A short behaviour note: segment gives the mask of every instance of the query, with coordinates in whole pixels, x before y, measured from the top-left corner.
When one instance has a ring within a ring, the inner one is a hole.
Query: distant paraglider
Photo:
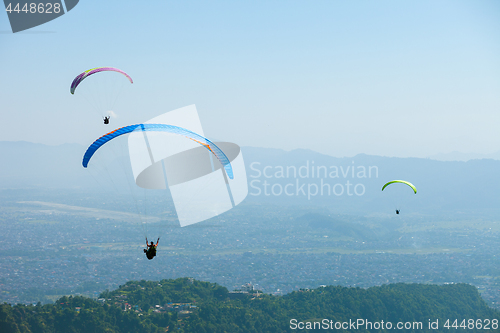
[[[114,118],[118,116],[114,111],[116,104],[120,102],[120,96],[123,90],[126,89],[128,82],[133,83],[132,79],[128,74],[121,70],[113,67],[97,67],[83,72],[76,76],[72,82],[70,88],[70,93],[83,99],[103,118],[104,124],[109,124],[112,116]],[[85,81],[88,83],[81,84]],[[93,77],[88,79],[91,75]],[[78,87],[78,93],[76,91]]]
[[[401,183],[406,185],[410,187],[414,192],[415,195],[417,193],[417,189],[416,188],[412,183],[402,180],[394,180],[387,183],[382,187],[382,191],[389,185],[396,183]],[[400,214],[400,210],[398,207],[395,211],[398,216]]]

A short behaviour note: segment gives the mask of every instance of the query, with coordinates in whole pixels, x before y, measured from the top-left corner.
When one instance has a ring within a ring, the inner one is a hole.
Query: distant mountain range
[[[434,216],[454,218],[500,218],[500,196],[499,192],[500,178],[497,173],[500,168],[500,161],[492,159],[477,159],[466,161],[439,161],[431,159],[383,157],[360,154],[353,157],[338,158],[306,150],[285,151],[278,149],[242,147],[249,186],[247,202],[259,203],[326,207],[333,212],[370,216],[395,216],[394,208],[402,208],[401,215],[397,218],[418,217],[430,218]],[[110,170],[130,168],[127,156],[123,155],[112,160],[109,170],[95,175],[82,167],[81,162],[85,147],[75,144],[66,144],[58,146],[50,146],[25,142],[0,142],[0,189],[77,189],[102,190],[101,182],[111,174]],[[408,188],[401,192],[381,191],[382,184],[393,179],[403,179],[412,182],[419,189],[416,195]]]
[[[494,152],[496,153],[487,154],[465,153],[454,151],[454,152],[438,154],[430,156],[428,158],[441,161],[467,161],[475,159],[489,159],[500,160],[500,151]]]

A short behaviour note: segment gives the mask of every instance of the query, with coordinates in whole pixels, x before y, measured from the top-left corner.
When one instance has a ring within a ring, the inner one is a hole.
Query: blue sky
[[[82,0],[73,10],[60,18],[22,33],[11,34],[6,12],[0,15],[0,97],[1,141],[27,141],[54,145],[65,143],[89,144],[98,136],[120,125],[144,121],[167,111],[195,103],[207,136],[248,146],[290,149],[304,148],[335,156],[350,156],[360,153],[406,157],[423,157],[451,151],[489,153],[500,150],[500,1],[176,1],[152,1],[144,2],[116,1],[96,2]],[[124,70],[133,77],[134,83],[120,99],[118,119],[106,127],[95,113],[69,92],[70,83],[81,71],[98,66],[113,66]]]

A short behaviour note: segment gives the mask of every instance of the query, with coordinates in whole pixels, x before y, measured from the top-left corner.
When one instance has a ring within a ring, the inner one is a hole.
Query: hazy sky
[[[195,103],[207,136],[249,146],[290,149],[305,148],[336,156],[350,156],[360,153],[405,157],[409,156],[422,157],[451,151],[489,153],[500,150],[500,1],[396,1],[94,1],[82,0],[73,10],[58,19],[24,32],[11,34],[6,12],[0,14],[0,141],[27,141],[54,145],[65,143],[89,144],[100,135],[120,125],[141,122],[167,111]],[[88,105],[69,93],[70,82],[82,71],[98,66],[112,66],[125,70],[135,81],[120,98],[117,120],[105,127],[97,114],[88,110]]]

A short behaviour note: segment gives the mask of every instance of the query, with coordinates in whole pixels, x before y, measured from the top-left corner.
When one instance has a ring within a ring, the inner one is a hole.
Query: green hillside
[[[232,292],[216,284],[185,278],[173,280],[151,281],[131,281],[116,290],[103,292],[98,300],[81,297],[62,297],[53,304],[41,305],[0,305],[0,333],[34,332],[192,332],[200,333],[209,332],[248,333],[312,331],[331,331],[354,332],[390,332],[400,326],[403,332],[483,332],[488,327],[489,332],[498,331],[499,312],[488,307],[474,286],[463,284],[443,285],[395,284],[365,289],[328,286],[312,290],[303,290],[283,296],[273,296],[250,289],[244,291]],[[429,329],[429,322],[434,323],[433,329]]]

